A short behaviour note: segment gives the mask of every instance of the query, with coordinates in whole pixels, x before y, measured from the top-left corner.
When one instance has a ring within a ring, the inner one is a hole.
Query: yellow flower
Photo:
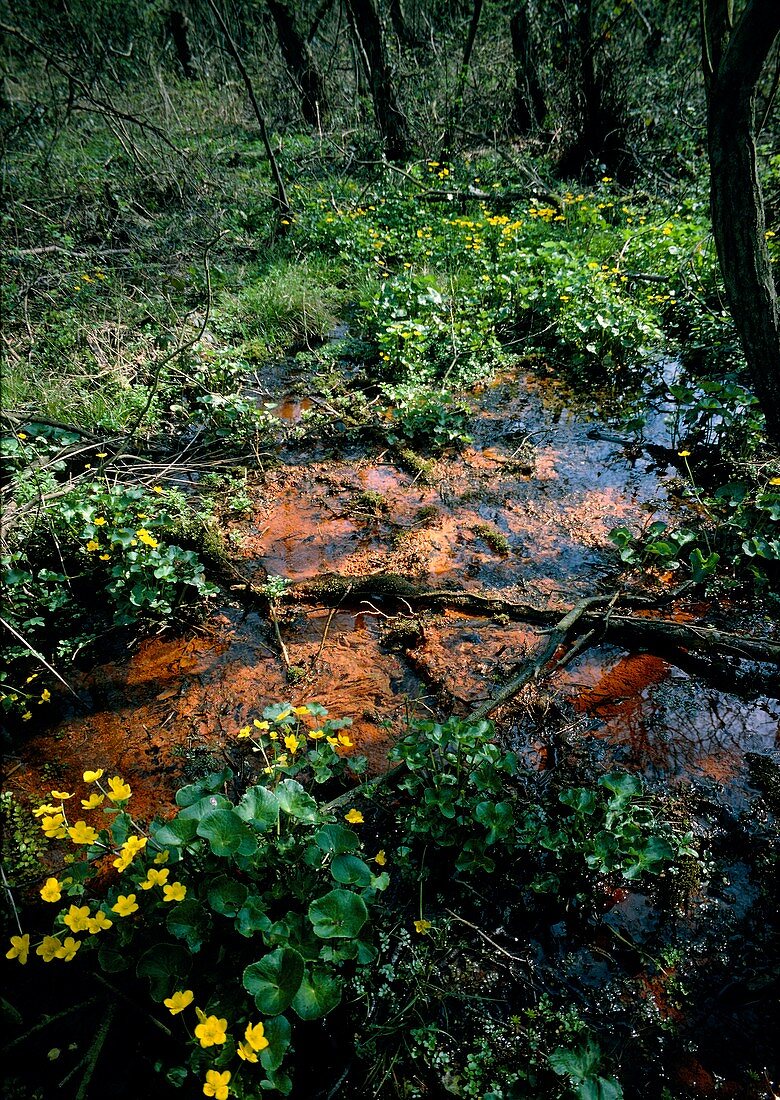
[[[152,548],[157,548],[159,544],[157,540],[155,540],[145,528],[141,528],[136,531],[136,536],[140,542]]]
[[[292,708],[288,707],[280,713],[273,721],[277,723],[281,722],[285,719],[290,716]]]
[[[81,820],[67,830],[70,837],[74,844],[80,845],[85,844],[94,844],[98,839],[98,834],[95,829],[82,820]]]
[[[248,1062],[255,1063],[258,1061],[257,1055],[247,1043],[240,1043],[237,1048],[237,1053],[241,1059]]]
[[[165,999],[163,1003],[169,1010],[172,1015],[178,1014],[191,1004],[194,998],[193,990],[185,990],[183,991],[175,991],[171,997]]]
[[[50,791],[52,797],[57,799],[64,800],[69,799],[73,797],[73,793],[63,792],[55,790]]]
[[[67,836],[67,832],[64,826],[64,816],[60,813],[50,816],[44,816],[41,823],[41,826],[46,836],[51,839],[62,839]]]
[[[41,692],[40,702],[45,703],[51,701],[51,694],[48,689],[44,689],[42,693]]]
[[[153,486],[151,491],[159,494],[163,492],[163,491],[162,487],[158,486]]]
[[[40,896],[44,901],[54,903],[59,901],[61,897],[61,884],[56,877],[49,877],[44,885],[40,890]]]
[[[327,736],[327,742],[334,748],[338,747],[339,741],[338,736]]]
[[[362,824],[364,820],[363,814],[353,807],[345,816],[345,820],[351,824]]]
[[[126,917],[137,911],[139,907],[136,902],[136,894],[132,893],[126,896],[120,894],[115,904],[111,907],[113,912],[117,913],[121,917]]]
[[[67,962],[72,960],[81,945],[81,942],[68,935],[55,953],[55,957]]]
[[[100,516],[94,518],[93,522],[94,526],[101,526],[106,525],[107,521],[105,517]],[[96,456],[99,457],[105,457],[105,454]]]
[[[154,858],[154,864],[161,865],[167,863],[170,855],[170,851],[166,849],[159,852]]]
[[[381,849],[374,858],[374,861],[380,866],[384,867],[387,861],[385,851]]]
[[[415,931],[420,934],[427,934],[428,931],[432,926],[431,922],[422,918],[421,920],[415,920],[414,923]]]
[[[265,721],[260,721],[255,718],[253,722],[254,727],[260,730],[269,730],[269,722]]]
[[[340,746],[347,748],[353,747],[353,742],[346,733],[340,732],[338,735],[338,742]]]
[[[206,1074],[206,1081],[203,1087],[203,1094],[208,1097],[212,1097],[216,1100],[227,1100],[229,1093],[229,1082],[231,1078],[231,1071],[225,1071],[221,1073],[215,1070],[208,1070]],[[286,219],[282,219],[282,224],[290,224]]]
[[[187,891],[187,886],[177,881],[163,887],[163,900],[166,902],[177,902],[185,899]]]
[[[99,555],[99,560],[103,561],[107,561],[110,560],[110,554],[106,553]]]
[[[780,477],[774,477],[769,480],[769,484],[775,486],[780,485]]]
[[[114,922],[109,919],[103,910],[98,910],[93,918],[89,920],[87,929],[90,934],[96,934],[101,931],[106,930],[112,927]]]
[[[86,810],[91,810],[100,806],[105,799],[105,795],[94,792],[86,799],[81,799],[81,807]]]
[[[677,452],[679,457],[681,457],[685,458],[690,456],[691,452],[688,450],[682,450],[678,452]]]
[[[131,787],[118,776],[114,776],[108,780],[109,791],[108,798],[113,802],[120,802],[129,799],[131,795]]]
[[[297,707],[293,707],[293,713],[297,716],[304,716],[310,714],[309,709],[307,705],[302,705]]]
[[[58,807],[47,803],[44,803],[32,811],[34,816],[39,818],[45,815],[58,814]]]
[[[251,726],[245,726],[240,729],[237,735],[239,739],[248,738],[251,734]]]
[[[104,769],[99,769],[92,771],[88,770],[83,773],[83,780],[87,783],[92,783],[98,781],[104,774]]]
[[[147,872],[147,877],[140,885],[142,890],[147,890],[151,889],[156,885],[162,886],[166,883],[170,873],[169,869],[165,868],[158,870],[151,868]]]
[[[195,1035],[203,1048],[225,1043],[227,1036],[227,1020],[211,1015],[207,1017],[199,1011],[199,1016],[204,1016],[195,1029]]]
[[[30,937],[28,933],[20,936],[11,936],[10,939],[11,946],[9,950],[6,954],[6,958],[11,959],[18,959],[21,965],[25,965],[28,959],[30,944]]]
[[[316,740],[323,738],[325,735],[324,730],[320,729],[310,731],[309,738]]]
[[[78,907],[72,904],[69,909],[68,913],[63,919],[63,923],[74,932],[84,931],[88,929],[90,917],[90,911],[89,906]]]
[[[57,937],[51,936],[45,936],[36,949],[36,954],[42,957],[45,962],[49,962],[56,957],[57,952],[61,949],[62,945],[61,941]]]
[[[86,550],[90,552],[97,552],[100,548],[100,543],[93,539],[90,539],[86,545]]]
[[[294,755],[297,751],[301,743],[299,739],[294,734],[285,735],[284,741],[285,747]]]
[[[270,1044],[264,1035],[264,1027],[262,1023],[252,1025],[248,1023],[246,1028],[245,1035],[246,1041],[253,1051],[259,1052]]]

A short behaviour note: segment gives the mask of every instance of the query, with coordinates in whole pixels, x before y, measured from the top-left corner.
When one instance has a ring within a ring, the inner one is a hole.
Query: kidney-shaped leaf
[[[163,943],[154,946],[147,950],[138,961],[136,972],[139,977],[147,977],[150,982],[152,998],[160,1001],[171,994],[175,988],[183,988],[183,980],[189,971],[191,962],[190,952],[180,945]]]
[[[258,831],[266,831],[276,826],[279,815],[279,803],[273,792],[261,785],[257,785],[246,791],[240,803],[236,806],[235,811],[240,817]]]
[[[340,1003],[342,994],[342,984],[339,979],[327,970],[314,967],[310,975],[306,974],[292,1002],[293,1009],[302,1020],[314,1020],[326,1015]]]
[[[245,822],[231,809],[218,809],[198,822],[196,834],[207,839],[214,854],[218,856],[228,856],[238,853],[249,854],[256,849],[256,841]]]
[[[278,1015],[290,1005],[301,984],[304,972],[304,963],[300,954],[292,948],[279,948],[246,968],[243,975],[243,987],[255,997],[255,1002],[260,1012],[270,1016]]]
[[[335,889],[312,903],[309,907],[308,915],[316,935],[323,939],[340,938],[350,938],[356,936],[368,918],[368,910],[362,898],[348,890]]]

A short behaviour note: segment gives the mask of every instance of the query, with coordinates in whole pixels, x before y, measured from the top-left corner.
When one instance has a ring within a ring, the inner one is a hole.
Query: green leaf
[[[208,889],[207,895],[209,904],[214,911],[220,914],[228,916],[235,916],[243,906],[249,893],[246,886],[227,876],[220,876],[213,880]]]
[[[291,1025],[284,1015],[277,1015],[264,1021],[264,1035],[269,1045],[260,1052],[260,1061],[264,1069],[268,1072],[273,1072],[279,1067],[289,1046],[291,1037]]]
[[[315,823],[319,820],[319,813],[316,801],[304,789],[300,783],[291,779],[285,779],[276,789],[276,795],[281,809],[288,815],[304,822]]]
[[[178,817],[171,821],[152,828],[152,839],[161,849],[185,847],[196,837],[197,821],[190,819],[182,819]]]
[[[136,969],[137,976],[149,978],[152,998],[160,1002],[177,988],[184,988],[182,981],[189,972],[191,964],[191,955],[187,949],[176,944],[161,943],[149,948],[139,959]]]
[[[556,1074],[569,1076],[577,1083],[595,1075],[601,1060],[601,1052],[597,1043],[590,1038],[586,1045],[570,1049],[559,1047],[548,1056],[549,1062]]]
[[[167,917],[166,924],[168,931],[178,939],[185,941],[190,951],[196,953],[208,937],[211,927],[211,919],[201,904],[194,899],[185,899],[182,903],[178,904],[170,910]]]
[[[338,882],[350,885],[357,885],[363,887],[370,885],[373,873],[364,861],[353,855],[338,855],[333,860],[331,867],[331,875]]]
[[[98,961],[101,968],[105,973],[117,973],[128,969],[131,963],[131,960],[126,953],[120,951],[104,943],[101,946],[98,952]]]
[[[336,889],[309,905],[308,915],[316,935],[322,939],[341,938],[350,938],[356,936],[368,918],[368,910],[362,898],[348,890]]]
[[[356,851],[360,846],[359,838],[353,831],[337,824],[329,824],[324,826],[314,835],[314,843],[324,852],[335,856]]]
[[[277,1015],[289,1007],[300,986],[304,972],[304,960],[296,950],[289,948],[279,948],[245,969],[243,976],[243,984],[245,989],[254,996],[256,1005],[259,1011],[270,1016]]]
[[[231,803],[222,794],[208,794],[195,801],[179,812],[177,820],[191,820],[198,821],[220,809],[232,809]]]
[[[274,793],[262,785],[258,785],[247,790],[241,801],[235,808],[235,813],[255,829],[262,832],[270,830],[276,826],[279,816],[279,803]]]
[[[218,856],[229,856],[240,852],[245,855],[251,854],[257,848],[257,842],[245,822],[240,819],[232,809],[219,809],[200,820],[197,826],[197,834],[209,842],[212,852]]]
[[[590,815],[595,811],[597,804],[596,794],[592,791],[584,788],[570,788],[560,792],[559,797],[560,802],[583,814]]]
[[[302,1020],[315,1020],[327,1014],[340,1003],[342,995],[342,982],[327,969],[313,967],[310,975],[306,974],[292,1002],[292,1008]]]
[[[587,1080],[580,1084],[577,1093],[580,1100],[623,1100],[623,1091],[619,1082],[614,1078],[595,1077]]]
[[[266,904],[263,898],[256,896],[249,896],[244,905],[236,916],[235,925],[240,934],[246,937],[251,937],[256,931],[266,931],[270,926],[271,922],[266,911]]]
[[[642,782],[636,775],[619,772],[612,772],[600,777],[598,781],[599,785],[604,787],[613,792],[617,797],[616,801],[624,804],[632,798],[642,794]]]
[[[221,790],[228,781],[233,778],[233,772],[229,767],[217,773],[212,773],[193,784],[183,787],[177,792],[175,800],[177,805],[181,807],[187,807],[192,805],[208,794]]]

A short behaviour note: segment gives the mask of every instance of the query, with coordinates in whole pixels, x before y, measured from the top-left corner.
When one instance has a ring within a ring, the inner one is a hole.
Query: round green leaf
[[[342,995],[342,984],[339,979],[326,969],[313,968],[311,975],[306,974],[292,1002],[293,1009],[302,1020],[313,1020],[324,1016],[340,1003]]]
[[[314,837],[315,844],[324,852],[335,856],[341,854],[353,852],[359,849],[360,842],[356,834],[351,830],[337,824],[328,824],[321,828]]]
[[[207,896],[209,904],[214,911],[222,915],[235,916],[243,906],[248,896],[248,890],[246,886],[227,876],[220,876],[213,880],[208,890]]]
[[[218,809],[198,822],[196,834],[207,839],[214,854],[218,856],[227,856],[235,854],[241,850],[242,854],[250,854],[256,847],[256,842],[247,825],[232,809]],[[247,843],[255,846],[246,852]]]
[[[182,981],[189,971],[191,963],[190,951],[180,945],[163,943],[153,946],[142,955],[137,964],[136,972],[139,977],[148,977],[150,984],[152,997],[159,1002],[171,994],[175,988],[183,988]]]
[[[304,789],[301,784],[294,780],[286,779],[276,788],[276,795],[281,809],[290,816],[309,823],[316,823],[319,819],[319,813],[316,801]]]
[[[208,936],[212,924],[209,916],[200,903],[193,899],[187,899],[172,908],[168,914],[166,921],[167,928],[177,939],[185,941],[191,952],[197,952]]]
[[[340,938],[350,938],[356,936],[368,918],[368,910],[362,898],[348,890],[336,889],[310,904],[308,912],[315,934],[323,939]]]
[[[162,848],[179,848],[185,846],[193,840],[196,835],[197,821],[190,819],[184,819],[177,817],[171,821],[156,827],[152,831],[152,839]]]
[[[243,987],[255,997],[255,1002],[260,1012],[272,1016],[277,1015],[289,1007],[300,986],[304,971],[304,963],[299,953],[291,948],[279,948],[245,969],[243,976]]]
[[[290,1044],[291,1036],[291,1025],[284,1015],[278,1015],[264,1020],[264,1035],[269,1045],[260,1052],[260,1061],[263,1067],[268,1073],[278,1069]]]
[[[369,867],[364,861],[353,855],[338,855],[333,860],[331,867],[331,875],[337,882],[365,887],[371,883],[372,873]]]
[[[260,784],[247,790],[240,803],[236,806],[235,811],[241,818],[258,831],[266,831],[275,827],[279,816],[279,803],[273,792]]]

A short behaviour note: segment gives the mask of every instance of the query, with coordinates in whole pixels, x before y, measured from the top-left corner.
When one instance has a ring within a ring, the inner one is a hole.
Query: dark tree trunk
[[[377,8],[374,0],[346,0],[346,7],[351,29],[362,65],[371,91],[377,126],[384,141],[386,156],[392,161],[402,161],[408,159],[411,146],[406,118],[399,107],[391,71],[384,46],[383,31]]]
[[[475,42],[483,7],[483,0],[473,0],[472,10],[462,59],[456,83],[454,100],[450,116],[450,121],[442,142],[442,152],[445,157],[450,155],[455,139],[455,131],[461,119],[463,106],[463,100]]]
[[[301,34],[296,25],[293,13],[283,0],[267,0],[268,7],[275,24],[279,43],[286,65],[301,94],[302,113],[309,126],[318,127],[326,108],[323,80],[308,42]]]
[[[402,46],[413,47],[418,45],[415,35],[411,29],[407,18],[402,0],[388,0],[388,12],[393,30]]]
[[[518,0],[510,21],[510,29],[515,75],[512,121],[514,131],[519,134],[528,134],[542,125],[547,112],[546,102],[539,78],[537,66],[533,58],[532,28],[526,0]]]
[[[743,346],[754,389],[766,418],[768,435],[776,443],[780,443],[780,318],[777,295],[766,245],[763,198],[757,169],[755,141],[755,112],[756,90],[764,64],[780,31],[780,3],[776,0],[748,0],[737,22],[733,25],[731,0],[704,0],[702,7],[703,58],[707,95],[707,118],[710,167],[710,200],[714,235],[729,306]]]
[[[167,28],[173,42],[177,58],[186,79],[193,80],[196,76],[189,40],[189,33],[190,23],[185,14],[175,9],[169,12],[167,23]]]

